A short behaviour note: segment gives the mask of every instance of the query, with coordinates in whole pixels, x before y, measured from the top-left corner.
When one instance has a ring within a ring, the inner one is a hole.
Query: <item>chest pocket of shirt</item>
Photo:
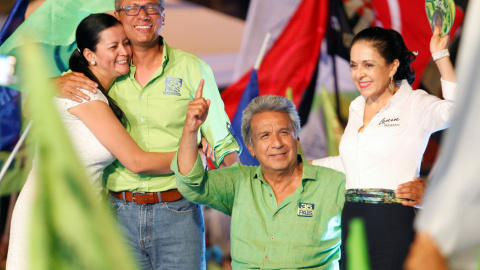
[[[164,89],[160,89],[154,94],[149,95],[145,105],[148,111],[147,113],[149,120],[155,123],[149,126],[154,127],[156,126],[164,128],[163,132],[169,133],[173,132],[172,136],[181,136],[185,119],[187,109],[190,98],[185,92],[181,96],[165,94],[163,93]]]

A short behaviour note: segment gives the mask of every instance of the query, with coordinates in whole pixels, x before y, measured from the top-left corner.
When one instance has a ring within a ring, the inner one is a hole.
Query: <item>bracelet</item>
[[[438,61],[437,60],[445,57],[450,56],[448,49],[443,49],[445,50],[438,51],[434,53],[432,53],[432,57],[434,61]]]

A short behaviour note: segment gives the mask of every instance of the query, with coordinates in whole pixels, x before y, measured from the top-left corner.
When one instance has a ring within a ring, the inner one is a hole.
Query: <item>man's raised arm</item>
[[[203,99],[202,95],[204,80],[201,80],[194,99],[190,101],[187,110],[184,128],[178,151],[178,170],[180,174],[185,175],[189,173],[194,166],[198,155],[197,136],[199,128],[206,120],[208,113],[208,109],[210,105],[210,100]]]

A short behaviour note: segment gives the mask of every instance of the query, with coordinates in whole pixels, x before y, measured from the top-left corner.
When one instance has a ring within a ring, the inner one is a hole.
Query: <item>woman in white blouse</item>
[[[82,163],[94,187],[98,192],[99,202],[101,195],[102,186],[101,182],[104,168],[117,159],[127,168],[135,173],[158,174],[165,174],[171,172],[169,164],[175,153],[164,153],[146,152],[141,149],[129,135],[122,124],[124,120],[123,113],[108,95],[107,91],[117,77],[128,73],[132,53],[129,41],[126,36],[121,23],[111,15],[101,13],[89,15],[79,25],[76,32],[76,38],[78,49],[73,52],[69,62],[70,69],[75,72],[81,72],[98,84],[98,90],[96,94],[84,92],[90,97],[90,101],[77,102],[64,98],[54,98],[60,114],[78,157]],[[6,269],[16,270],[31,269],[29,249],[31,217],[36,189],[35,163],[15,205],[12,217],[8,256]]]
[[[436,27],[430,43],[430,50],[442,77],[441,81],[444,101],[421,90],[413,91],[410,85],[414,82],[414,71],[409,66],[416,56],[407,49],[401,36],[398,32],[372,26],[358,33],[353,40],[350,55],[351,75],[361,95],[350,104],[348,123],[340,144],[340,155],[313,161],[313,164],[329,167],[344,172],[346,176],[346,199],[342,216],[342,243],[348,235],[348,223],[353,218],[360,217],[365,221],[371,269],[401,269],[414,235],[413,224],[415,209],[397,193],[399,186],[419,176],[421,160],[431,133],[448,127],[452,113],[456,86],[454,69],[447,50],[448,36],[440,37],[438,27]],[[348,262],[348,254],[342,244],[343,268]]]

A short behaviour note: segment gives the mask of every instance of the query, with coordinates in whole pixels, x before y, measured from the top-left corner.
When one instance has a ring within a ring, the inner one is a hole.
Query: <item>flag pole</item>
[[[257,70],[259,69],[265,55],[267,48],[269,42],[271,38],[271,33],[267,33],[266,35],[263,43],[261,49],[254,66],[254,69]]]
[[[20,138],[14,148],[10,155],[5,164],[0,172],[0,182],[1,182],[8,168],[9,167],[20,148],[24,141],[31,128],[33,122],[30,119],[30,121]]]

